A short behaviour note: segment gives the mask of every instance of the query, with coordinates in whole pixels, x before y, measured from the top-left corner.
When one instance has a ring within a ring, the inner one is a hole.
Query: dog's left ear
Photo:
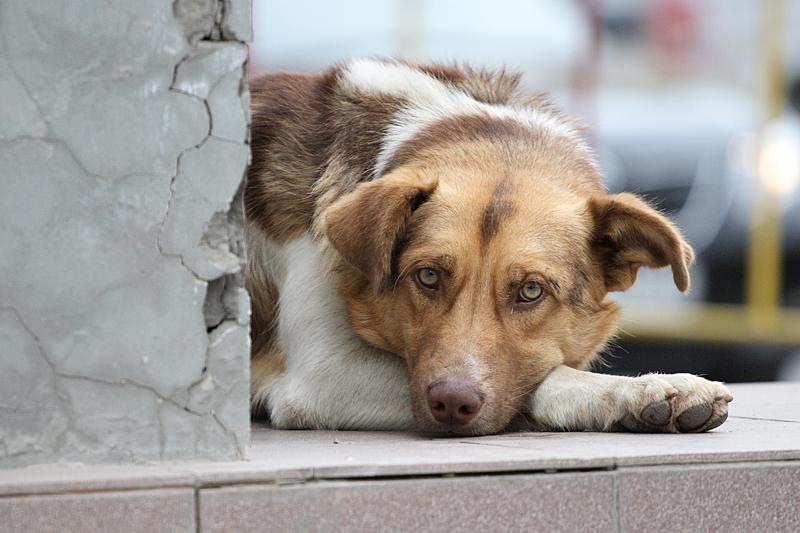
[[[595,224],[594,232],[593,251],[600,262],[608,291],[625,291],[635,282],[639,267],[644,266],[652,268],[671,267],[675,285],[682,292],[687,292],[690,284],[689,267],[694,259],[694,252],[676,228],[664,217],[636,196],[628,193],[595,197],[589,199],[589,209]]]
[[[362,183],[352,192],[342,197],[325,211],[325,232],[329,241],[345,260],[364,274],[375,289],[385,286],[391,273],[393,251],[398,240],[404,233],[411,214],[436,188],[439,180],[424,175],[414,170],[400,168],[373,181]]]

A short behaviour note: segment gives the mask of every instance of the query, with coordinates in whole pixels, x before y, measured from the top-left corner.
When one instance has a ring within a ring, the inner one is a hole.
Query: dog
[[[596,374],[587,370],[615,334],[620,309],[607,295],[631,287],[640,267],[670,267],[677,290],[688,291],[693,251],[671,222],[634,194],[607,194],[595,159],[578,126],[553,108],[541,95],[523,95],[518,74],[440,65],[424,66],[390,59],[357,59],[338,65],[319,75],[269,74],[252,80],[252,160],[245,187],[246,286],[252,298],[251,406],[254,417],[266,415],[273,427],[290,429],[419,430],[440,434],[479,435],[521,429],[662,432],[704,432],[724,423],[732,396],[723,384],[687,374],[628,377]]]

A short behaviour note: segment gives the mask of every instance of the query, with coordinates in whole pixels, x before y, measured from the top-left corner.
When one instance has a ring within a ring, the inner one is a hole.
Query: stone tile
[[[752,466],[742,465],[674,467],[622,470],[618,473],[620,530],[642,532],[689,531],[800,532],[800,464],[790,462]]]
[[[200,525],[203,532],[228,531],[248,532],[331,531],[365,532],[384,531],[472,531],[569,530],[587,532],[612,530],[612,473],[516,475],[489,477],[463,477],[431,479],[329,482],[290,486],[245,486],[200,490]]]
[[[313,431],[280,431],[254,425],[248,462],[234,465],[224,470],[214,467],[192,467],[202,482],[248,482],[290,477],[312,470],[316,478],[330,478],[562,469],[577,469],[619,466],[641,466],[680,463],[687,464],[800,459],[800,424],[769,420],[732,418],[724,425],[711,433],[678,435],[575,432],[571,433],[518,433],[472,438],[433,439],[413,433]]]
[[[157,533],[162,532],[191,532],[196,531],[194,493],[192,489],[108,492],[0,498],[0,528],[4,533],[75,532],[87,533],[113,531],[114,533],[139,532]]]
[[[764,383],[738,384],[732,387],[735,398],[730,415],[736,417],[791,421],[800,423],[800,383]]]

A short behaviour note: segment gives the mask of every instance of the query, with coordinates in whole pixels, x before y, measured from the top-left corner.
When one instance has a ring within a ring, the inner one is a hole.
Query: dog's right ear
[[[342,197],[327,209],[324,216],[326,236],[332,245],[346,261],[363,273],[375,289],[385,286],[391,273],[392,254],[395,244],[404,232],[409,218],[415,209],[430,196],[438,184],[438,180],[424,175],[418,171],[400,168],[373,181],[362,183],[352,192]]]

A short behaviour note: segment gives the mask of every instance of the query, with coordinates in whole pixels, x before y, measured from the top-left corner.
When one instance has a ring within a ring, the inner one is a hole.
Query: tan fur
[[[249,228],[278,243],[310,231],[319,241],[329,272],[345,302],[351,328],[369,344],[401,356],[407,363],[415,419],[423,427],[434,426],[425,401],[427,387],[446,372],[478,382],[486,399],[470,433],[500,432],[521,408],[525,397],[559,364],[586,369],[615,332],[619,310],[606,293],[629,288],[639,267],[672,267],[678,289],[688,290],[692,250],[668,221],[633,195],[606,196],[592,156],[573,140],[530,131],[511,121],[478,116],[444,119],[404,145],[391,159],[384,175],[368,180],[378,147],[376,132],[381,132],[403,101],[340,92],[335,69],[319,77],[279,75],[262,78],[253,83],[253,161],[245,194]],[[277,297],[256,257],[250,258],[248,285],[253,301],[253,381],[261,383],[279,376],[284,364],[270,325],[275,318]],[[517,95],[517,77],[426,66],[425,71],[467,91],[480,101],[538,107],[543,101]],[[443,279],[435,295],[422,290],[413,277],[421,267],[437,269]],[[528,281],[538,281],[546,295],[531,306],[514,302],[519,288]]]

